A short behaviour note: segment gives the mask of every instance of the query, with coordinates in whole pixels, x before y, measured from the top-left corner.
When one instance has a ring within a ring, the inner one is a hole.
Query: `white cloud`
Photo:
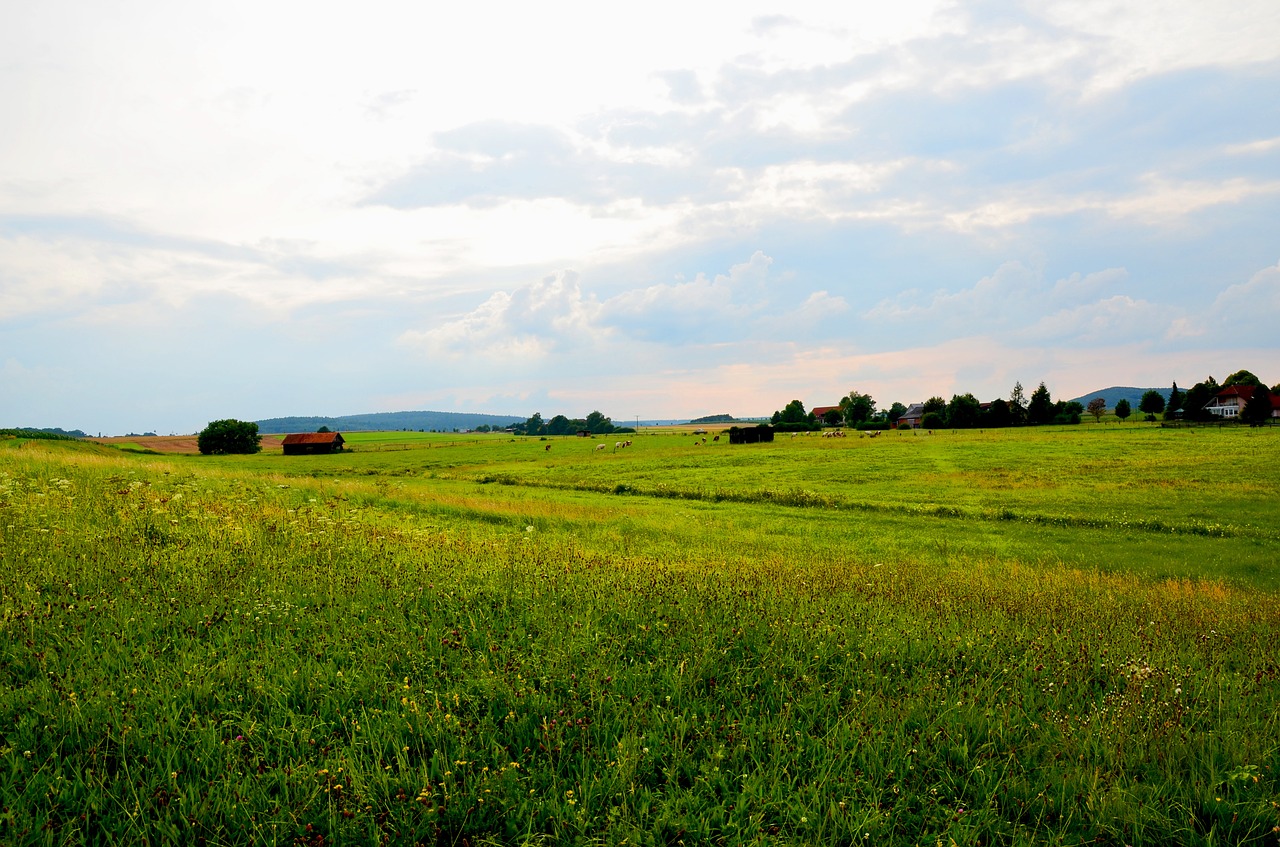
[[[567,271],[510,292],[498,291],[473,311],[432,329],[406,332],[399,338],[402,344],[423,349],[429,354],[457,359],[474,356],[527,363],[545,357],[555,351],[604,340],[608,330],[598,326],[599,305],[593,296],[583,294],[576,272]]]
[[[1280,324],[1280,263],[1258,271],[1247,282],[1229,286],[1216,297],[1207,314],[1206,322],[1215,333],[1227,334],[1242,344],[1273,342],[1277,339],[1277,328]]]
[[[782,339],[794,334],[805,336],[848,309],[846,300],[825,290],[807,293],[795,287],[790,277],[771,274],[772,258],[757,250],[747,261],[733,265],[726,273],[629,289],[602,300],[584,291],[578,274],[568,271],[510,291],[499,291],[471,311],[431,328],[403,333],[401,342],[431,354],[461,358],[479,356],[499,359],[541,357],[592,349],[598,357],[605,346],[616,353],[625,347],[634,359],[638,345],[658,345],[675,349],[713,345],[731,345],[752,337]]]

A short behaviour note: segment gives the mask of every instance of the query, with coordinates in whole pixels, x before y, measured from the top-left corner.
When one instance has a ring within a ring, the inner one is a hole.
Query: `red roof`
[[[318,444],[327,444],[344,443],[340,433],[332,432],[326,433],[311,433],[291,434],[286,436],[281,444],[285,445]]]
[[[1257,389],[1253,386],[1241,385],[1235,385],[1222,390],[1215,396],[1223,400],[1238,396],[1241,407],[1251,399]],[[1280,410],[1280,395],[1272,393],[1264,387],[1262,390],[1268,391],[1269,396],[1273,410]]]
[[[840,406],[817,406],[810,411],[817,417],[822,417],[829,411],[840,411]]]

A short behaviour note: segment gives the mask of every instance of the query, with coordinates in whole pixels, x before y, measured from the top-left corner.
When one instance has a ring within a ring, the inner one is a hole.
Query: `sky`
[[[785,3],[599,3],[239,2],[0,3],[0,425],[80,428],[91,433],[195,433],[211,420],[423,410],[582,416],[597,409],[617,420],[767,415],[798,398],[809,408],[860,390],[887,406],[968,392],[986,401],[1044,382],[1056,400],[1115,385],[1182,386],[1247,368],[1272,385],[1280,376],[1280,7],[1275,1]]]

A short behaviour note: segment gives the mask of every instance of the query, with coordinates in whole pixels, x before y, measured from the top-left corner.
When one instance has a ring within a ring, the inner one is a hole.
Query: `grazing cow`
[[[545,451],[550,451],[552,446],[551,444],[547,444],[546,446],[545,444]]]
[[[595,446],[595,451],[601,451],[605,450],[606,446],[606,445],[602,443]]]
[[[715,435],[712,440],[717,442],[720,440],[720,436],[719,435]]]

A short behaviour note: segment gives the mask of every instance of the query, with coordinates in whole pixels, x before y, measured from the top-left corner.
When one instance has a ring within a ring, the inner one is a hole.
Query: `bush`
[[[923,415],[921,423],[921,428],[932,430],[935,429],[946,429],[946,421],[942,414],[935,412],[929,412]]]
[[[241,454],[259,453],[261,437],[258,433],[258,425],[253,422],[246,422],[233,419],[226,419],[211,422],[198,434],[198,449],[204,455]]]

